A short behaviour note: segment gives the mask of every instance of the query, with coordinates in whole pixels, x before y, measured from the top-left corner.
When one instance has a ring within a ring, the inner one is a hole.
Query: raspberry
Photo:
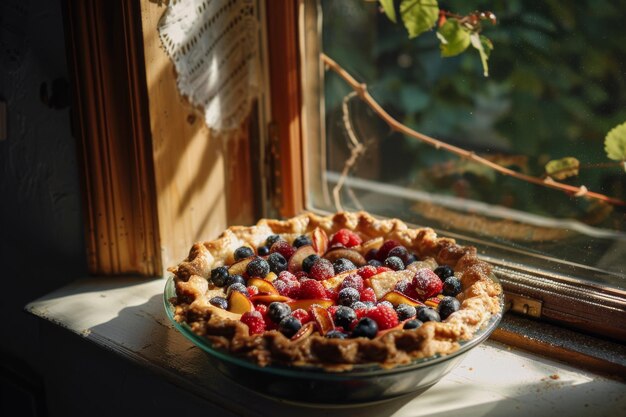
[[[284,281],[278,280],[274,283],[274,287],[278,290],[279,294],[293,299],[297,299],[300,295],[300,291],[301,287],[299,281]]]
[[[378,266],[376,272],[376,274],[379,274],[383,272],[387,272],[392,271],[392,269],[385,266]]]
[[[393,308],[386,306],[388,305],[380,304],[374,308],[369,310],[365,316],[373,320],[377,323],[379,329],[382,330],[392,328],[398,325],[398,318],[396,313]]]
[[[360,245],[362,242],[361,238],[355,233],[347,229],[341,229],[333,235],[330,242],[330,246],[337,245],[342,245],[346,247],[352,247]]]
[[[399,243],[393,240],[386,240],[378,250],[376,257],[376,259],[382,262],[388,257],[390,251],[394,248],[401,245]]]
[[[341,284],[340,290],[349,287],[356,289],[358,292],[362,292],[364,287],[364,285],[363,278],[359,275],[355,273],[350,275],[346,276]]]
[[[338,293],[335,289],[331,288],[327,288],[326,291],[326,297],[331,300],[336,301],[337,299]]]
[[[357,273],[364,279],[370,278],[376,274],[376,267],[368,265],[365,265],[357,270]]]
[[[362,241],[362,239],[355,233],[351,233],[349,237],[349,240],[347,245],[345,246],[349,247],[353,247],[361,245]]]
[[[412,282],[412,286],[417,294],[419,300],[423,301],[438,294],[442,291],[443,284],[437,275],[431,270],[427,268],[422,268],[416,272]]]
[[[374,290],[371,288],[365,288],[361,291],[360,296],[360,301],[365,302],[367,301],[376,302],[376,296]]]
[[[281,271],[278,276],[278,280],[284,281],[286,282],[290,281],[294,281],[294,282],[298,281],[297,277],[295,275],[288,271]]]
[[[319,281],[331,278],[335,275],[334,269],[331,262],[324,258],[320,258],[312,265],[310,273],[310,277]]]
[[[335,314],[339,307],[340,306],[334,305],[329,307],[328,307],[327,311],[330,313],[331,317],[334,317]]]
[[[350,239],[349,235],[350,231],[347,229],[341,229],[333,235],[332,236],[330,241],[330,245],[340,244],[346,247]]]
[[[295,276],[297,279],[297,280],[301,282],[301,281],[305,279],[309,279],[309,276],[307,272],[303,271],[300,271],[296,272]]]
[[[297,249],[284,240],[278,240],[272,245],[270,249],[270,253],[279,252],[287,261],[294,254]]]
[[[354,310],[358,319],[365,317],[368,311],[368,308],[359,308]]]
[[[266,305],[262,304],[259,304],[255,306],[255,310],[259,312],[264,316],[266,314],[267,314],[268,309]]]
[[[262,334],[265,330],[265,322],[262,315],[259,311],[253,311],[251,312],[246,312],[241,316],[241,321],[248,326],[250,334]]]
[[[249,286],[247,287],[248,295],[250,296],[257,295],[259,292],[258,288],[255,286]]]
[[[312,320],[311,316],[308,312],[303,309],[295,309],[297,310],[293,311],[292,316],[293,316],[299,320],[302,324],[304,324]]]
[[[326,290],[320,282],[315,280],[310,279],[302,282],[300,288],[300,298],[305,299],[326,299]]]

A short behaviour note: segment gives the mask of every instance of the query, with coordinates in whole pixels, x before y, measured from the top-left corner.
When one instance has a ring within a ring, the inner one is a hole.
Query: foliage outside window
[[[626,174],[619,160],[608,159],[605,141],[608,131],[626,121],[626,46],[622,41],[623,25],[620,11],[626,9],[625,1],[503,1],[439,2],[439,7],[465,16],[477,10],[492,10],[499,20],[496,26],[486,25],[483,32],[495,45],[489,59],[489,77],[485,79],[483,64],[477,54],[469,53],[442,59],[442,46],[435,29],[410,39],[404,25],[394,24],[377,3],[354,0],[335,2],[325,0],[321,2],[322,19],[321,50],[367,87],[374,100],[401,124],[525,175],[543,179],[547,170],[561,182],[597,192],[618,201],[626,201]],[[539,269],[548,260],[555,265],[577,266],[581,278],[626,290],[626,212],[622,206],[582,195],[573,195],[505,175],[472,160],[451,154],[394,131],[367,106],[341,77],[327,69],[324,78],[326,189],[312,190],[310,200],[314,207],[331,210],[336,206],[331,193],[340,181],[339,198],[343,207],[351,209],[365,208],[380,215],[395,216],[479,243],[478,247],[506,247],[511,253],[522,254]],[[557,175],[571,169],[578,170],[578,176]],[[576,158],[578,167],[565,158]]]

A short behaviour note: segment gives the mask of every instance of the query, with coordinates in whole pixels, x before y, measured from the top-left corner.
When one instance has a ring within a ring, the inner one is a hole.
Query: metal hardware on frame
[[[542,311],[542,301],[535,299],[508,292],[505,292],[505,307],[507,311],[511,311],[516,313],[535,318],[540,318]]]

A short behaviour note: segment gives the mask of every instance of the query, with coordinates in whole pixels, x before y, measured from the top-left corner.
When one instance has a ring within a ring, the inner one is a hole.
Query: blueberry
[[[371,266],[378,267],[382,266],[382,263],[379,261],[375,259],[370,259],[372,260],[368,260],[367,264]]]
[[[234,251],[234,257],[236,261],[238,261],[249,257],[254,255],[254,251],[249,247],[245,246],[241,246]]]
[[[368,307],[365,303],[360,301],[357,301],[350,305],[350,306],[353,310],[362,309],[367,309]]]
[[[422,321],[415,319],[407,321],[404,325],[403,328],[404,329],[415,329],[421,327],[423,323]]]
[[[259,277],[264,278],[270,271],[270,266],[266,260],[262,258],[256,258],[249,262],[246,268],[246,272],[249,277]]]
[[[235,274],[228,277],[225,282],[225,286],[228,287],[236,283],[239,283],[245,286],[246,282],[246,281],[241,275]]]
[[[441,319],[444,320],[450,316],[453,313],[459,310],[461,306],[460,302],[456,298],[449,296],[445,296],[440,302],[438,308]]]
[[[235,283],[229,286],[228,287],[227,292],[227,296],[231,296],[230,295],[233,291],[237,291],[247,296],[248,298],[249,294],[245,285],[240,283]]]
[[[404,270],[405,266],[403,262],[399,257],[395,256],[389,256],[384,262],[384,266],[388,267],[393,270],[396,271]]]
[[[348,306],[352,305],[355,302],[360,300],[360,296],[359,292],[355,289],[351,287],[346,287],[339,291],[337,299],[337,302],[339,305]]]
[[[334,321],[336,325],[348,329],[353,321],[357,319],[357,316],[355,312],[352,308],[344,306],[340,306],[336,311],[334,317]]]
[[[429,307],[422,307],[417,310],[416,318],[421,321],[424,322],[433,321],[440,322],[441,320],[439,313],[434,309]]]
[[[446,265],[442,265],[437,267],[434,271],[435,274],[443,281],[447,278],[454,275],[454,272],[452,268]]]
[[[414,254],[410,254],[404,262],[405,264],[405,266],[407,266],[414,262],[418,261],[418,257]]]
[[[267,260],[269,267],[270,271],[275,273],[277,276],[281,272],[286,270],[288,265],[287,261],[281,253],[277,252],[273,252],[275,253],[270,254]]]
[[[217,297],[212,297],[209,301],[210,304],[214,306],[218,307],[222,309],[227,309],[228,305],[228,303],[226,299],[222,297],[216,296]]]
[[[365,254],[365,258],[367,261],[375,259],[377,255],[378,251],[377,249],[371,249]]]
[[[257,254],[260,256],[264,256],[268,255],[270,250],[269,249],[268,247],[263,245],[264,246],[259,246],[257,249]]]
[[[353,262],[345,258],[339,258],[333,263],[333,267],[335,271],[335,274],[339,274],[348,271],[357,269]]]
[[[376,322],[368,317],[363,317],[365,318],[360,319],[356,325],[352,333],[352,337],[366,337],[372,339],[377,335],[378,331],[378,326]]]
[[[461,283],[459,279],[454,276],[449,276],[451,277],[446,278],[443,284],[443,289],[442,293],[446,296],[450,296],[454,297],[460,293],[462,289]]]
[[[388,301],[381,301],[376,304],[378,305],[384,305],[392,309],[394,308],[392,303]]]
[[[272,302],[268,308],[268,315],[271,320],[276,323],[280,323],[283,319],[291,314],[291,308],[287,304],[279,302]]]
[[[293,242],[293,246],[297,248],[307,245],[312,245],[312,241],[309,237],[305,235],[301,235],[296,238]]]
[[[295,335],[302,326],[302,323],[295,317],[291,316],[287,316],[281,320],[279,324],[279,328],[280,332],[284,334],[286,337],[290,338]]]
[[[305,272],[309,273],[313,264],[320,258],[317,254],[313,254],[308,256],[303,260],[302,264],[302,268]]]
[[[266,246],[269,248],[277,241],[282,239],[279,235],[275,234],[274,235],[270,235],[266,240],[265,245]]]
[[[325,336],[327,338],[339,339],[343,339],[347,338],[347,334],[335,329],[328,331]]]
[[[222,287],[225,285],[228,278],[229,277],[228,268],[224,266],[220,266],[212,270],[210,279],[213,284],[218,287]]]
[[[369,308],[374,308],[376,305],[377,304],[373,301],[364,301],[366,302],[362,302],[366,305],[366,308],[371,309]]]
[[[402,246],[396,246],[390,250],[387,256],[387,258],[393,257],[397,257],[401,259],[404,265],[408,259],[410,255],[406,247]]]
[[[412,306],[407,304],[399,304],[396,308],[397,315],[399,320],[402,321],[412,318],[416,316],[416,311],[415,307]]]

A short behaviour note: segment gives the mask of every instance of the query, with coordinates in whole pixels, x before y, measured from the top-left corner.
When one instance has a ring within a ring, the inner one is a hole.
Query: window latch
[[[542,301],[540,300],[527,297],[517,294],[509,292],[505,292],[505,310],[510,311],[527,316],[540,319],[542,311]]]

